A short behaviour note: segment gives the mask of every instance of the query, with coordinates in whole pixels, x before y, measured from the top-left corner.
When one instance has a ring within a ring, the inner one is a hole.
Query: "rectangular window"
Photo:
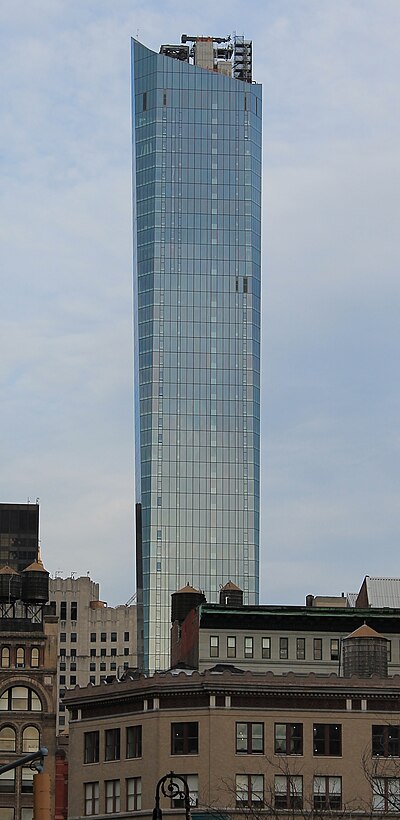
[[[147,109],[147,92],[143,92],[142,99],[142,109],[144,113]]]
[[[60,604],[60,619],[61,621],[65,621],[67,616],[67,606],[66,601],[62,601]]]
[[[96,633],[91,633],[90,636],[90,641],[92,642],[96,642]]]
[[[320,638],[314,638],[313,644],[314,652],[314,660],[322,660],[322,639]]]
[[[126,758],[138,758],[142,756],[142,725],[135,725],[137,726],[126,727]]]
[[[90,651],[90,657],[96,657],[96,650],[95,648],[91,648]]]
[[[93,731],[89,732],[84,732],[84,764],[95,763],[99,762],[99,731]]]
[[[379,811],[392,812],[396,812],[400,811],[400,778],[396,777],[380,777],[372,779],[373,805],[373,809]]]
[[[73,632],[71,632],[70,638],[71,642],[77,642],[77,633]]]
[[[303,755],[303,724],[299,723],[294,723],[280,724],[276,723],[274,728],[275,732],[274,745],[275,754],[296,755]]]
[[[280,639],[280,659],[288,659],[288,638],[282,637]]]
[[[269,637],[262,637],[262,658],[267,659],[271,658],[271,638]]]
[[[62,632],[60,634],[60,642],[64,643],[65,641],[66,643],[66,633]]]
[[[244,277],[243,280],[243,293],[247,294],[248,290],[248,281],[247,277]]]
[[[264,750],[264,723],[236,723],[236,753],[257,754],[262,754]]]
[[[120,760],[120,729],[118,728],[111,729],[105,730],[105,761]]]
[[[210,657],[218,657],[219,655],[219,637],[217,636],[210,636]]]
[[[117,642],[117,632],[111,632],[111,642]]]
[[[78,603],[76,601],[72,601],[71,604],[71,619],[72,621],[76,621],[77,619]]]
[[[102,657],[106,657],[106,648],[101,648],[100,651],[100,656]]]
[[[296,656],[297,660],[305,660],[305,638],[297,638],[296,641]]]
[[[124,656],[128,656],[129,654],[129,647],[124,647]]]
[[[107,634],[104,632],[102,632],[100,638],[102,642],[106,642],[107,638]]]
[[[227,657],[230,658],[235,658],[236,656],[236,637],[234,636],[228,636],[227,639]]]
[[[275,775],[274,788],[274,804],[276,809],[302,809],[303,803],[303,780],[302,776],[288,775]]]
[[[99,783],[97,782],[84,783],[84,794],[85,812],[85,816],[98,815],[99,813]]]
[[[253,658],[253,638],[251,637],[245,637],[244,640],[244,657],[247,658]]]
[[[141,810],[142,804],[142,794],[141,777],[134,777],[126,779],[126,811],[137,811]]]
[[[314,809],[319,811],[331,809],[332,810],[341,810],[342,790],[341,776],[323,776],[314,776],[313,787],[313,801]]]
[[[124,632],[124,641],[129,641],[129,632],[125,631],[127,632]]]
[[[337,639],[331,639],[330,642],[330,657],[332,661],[338,661],[339,659],[339,640]]]
[[[76,677],[75,675],[71,675],[69,679],[69,685],[71,686],[75,686],[76,684]]]
[[[400,757],[400,725],[372,725],[372,755],[388,758],[389,757]]]
[[[115,813],[120,811],[120,780],[110,780],[105,782],[105,813],[110,814]]]
[[[186,754],[198,754],[198,722],[187,722],[183,723],[171,723],[171,755]]]
[[[341,725],[335,724],[314,724],[313,729],[313,754],[319,756],[341,756],[342,752],[342,729]]]
[[[198,774],[181,774],[180,777],[184,778],[188,786],[189,794],[189,802],[191,807],[197,807],[198,803]],[[176,808],[184,808],[184,801],[183,797],[179,797],[171,799],[171,807]],[[180,784],[181,786],[180,781],[176,781]]]
[[[263,805],[264,795],[264,779],[262,774],[236,774],[236,807],[253,806],[261,807]]]

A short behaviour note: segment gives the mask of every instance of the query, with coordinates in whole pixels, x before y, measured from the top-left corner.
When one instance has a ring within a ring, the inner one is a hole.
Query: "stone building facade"
[[[168,672],[66,692],[65,702],[70,712],[70,770],[69,819],[74,820],[94,815],[101,819],[113,814],[124,820],[134,814],[150,818],[154,804],[157,779],[172,771],[185,777],[189,787],[193,815],[222,817],[266,814],[301,817],[323,813],[338,816],[383,816],[400,810],[400,678],[341,678],[335,675],[280,675],[245,672],[232,667],[223,671]],[[175,819],[183,814],[182,802],[164,797],[161,803],[163,814]]]

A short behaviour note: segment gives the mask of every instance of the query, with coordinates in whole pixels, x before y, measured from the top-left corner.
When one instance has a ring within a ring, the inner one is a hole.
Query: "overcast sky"
[[[224,36],[235,31],[254,40],[254,78],[264,84],[264,143],[261,602],[303,604],[306,593],[333,594],[358,589],[365,574],[399,577],[400,493],[400,311],[399,187],[400,137],[400,0],[263,0],[259,2],[162,0],[0,0],[0,154],[1,160],[0,219],[1,318],[0,327],[0,501],[13,502],[40,499],[42,554],[49,572],[91,574],[108,603],[124,603],[134,592],[133,527],[133,490],[130,39],[132,35],[157,51],[161,43],[179,42],[181,33]]]

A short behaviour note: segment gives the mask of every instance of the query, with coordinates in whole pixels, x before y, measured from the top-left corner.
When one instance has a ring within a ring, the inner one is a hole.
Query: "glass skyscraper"
[[[258,604],[259,564],[259,437],[261,177],[262,87],[252,81],[251,43],[241,38],[182,37],[182,44],[161,46],[159,54],[132,40],[134,283],[137,604],[138,608],[138,647],[146,671],[169,667],[170,594],[189,583],[204,592],[209,602],[218,600],[219,587],[230,579],[244,590],[244,603]]]

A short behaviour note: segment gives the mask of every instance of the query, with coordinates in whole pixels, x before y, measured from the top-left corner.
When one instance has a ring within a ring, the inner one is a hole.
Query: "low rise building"
[[[343,662],[343,640],[365,622],[387,639],[388,675],[400,674],[399,609],[389,607],[357,608],[341,605],[329,605],[329,598],[324,598],[322,606],[309,601],[307,606],[243,606],[241,590],[229,582],[221,589],[220,604],[208,604],[201,593],[189,586],[172,595],[171,666],[185,666],[203,671],[217,664],[230,664],[256,672],[272,671],[278,674],[293,672],[300,675],[315,672],[319,674],[341,673]]]
[[[109,606],[99,599],[99,585],[85,576],[76,578],[72,577],[65,578],[57,577],[50,580],[50,597],[55,606],[59,619],[59,648],[58,689],[59,701],[57,730],[62,731],[68,726],[68,714],[62,699],[66,690],[77,685],[98,684],[104,679],[121,675],[124,669],[136,666],[136,606],[127,604],[114,607]]]
[[[48,748],[48,755],[45,759],[45,770],[50,776],[52,817],[55,811],[55,786],[57,647],[58,631],[57,617],[46,605],[48,598],[48,575],[40,559],[19,573],[7,566],[0,568],[0,766],[12,763],[23,756],[44,747]],[[33,786],[34,770],[28,766],[15,769],[0,775],[0,820],[33,820]]]
[[[124,820],[136,813],[150,818],[154,805],[157,780],[170,772],[183,776],[188,785],[193,816],[224,817],[243,814],[302,817],[329,812],[336,816],[383,816],[400,810],[400,677],[341,678],[335,675],[281,675],[254,673],[233,667],[202,672],[170,671],[67,692],[64,700],[70,712],[70,766],[69,819],[75,820],[94,815],[100,820],[114,814]],[[182,797],[167,794],[160,799],[163,815],[178,819],[183,813]]]

